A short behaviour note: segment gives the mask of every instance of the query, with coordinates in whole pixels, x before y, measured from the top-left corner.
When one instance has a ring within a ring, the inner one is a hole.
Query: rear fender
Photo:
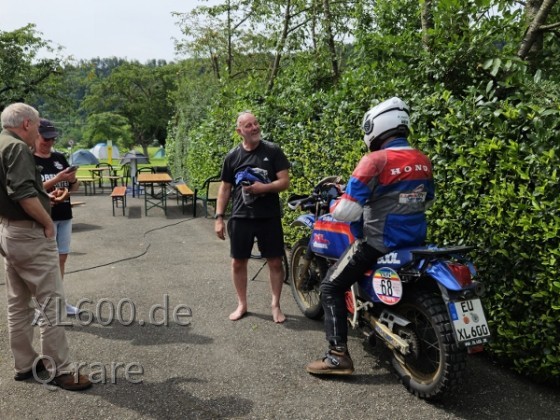
[[[427,274],[437,281],[441,285],[449,290],[458,291],[463,290],[463,288],[459,283],[445,262],[437,260],[432,262],[425,272]]]

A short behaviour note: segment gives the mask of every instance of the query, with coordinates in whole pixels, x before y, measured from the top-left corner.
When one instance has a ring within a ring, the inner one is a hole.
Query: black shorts
[[[254,243],[255,238],[257,238],[259,249],[262,257],[269,258],[280,257],[284,255],[284,245],[282,224],[280,218],[250,219],[233,218],[228,221],[228,232],[230,239],[230,254],[233,259],[246,259],[250,258]]]

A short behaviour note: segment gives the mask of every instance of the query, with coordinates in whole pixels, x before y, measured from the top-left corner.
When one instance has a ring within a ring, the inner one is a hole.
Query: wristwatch
[[[215,214],[214,218],[216,219],[220,218],[224,218],[225,215],[222,213],[219,213]]]

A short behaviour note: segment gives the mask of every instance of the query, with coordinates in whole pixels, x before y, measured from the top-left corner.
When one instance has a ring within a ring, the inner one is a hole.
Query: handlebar
[[[317,203],[319,202],[318,197],[312,196],[306,196],[302,198],[294,198],[290,197],[288,204],[288,208],[295,211],[299,209],[306,210],[311,210],[315,208]]]
[[[341,185],[342,181],[342,179],[338,176],[328,176],[319,181],[319,183],[315,186],[314,190],[318,190],[319,189],[323,186],[327,184]]]
[[[331,200],[340,196],[343,192],[343,187],[341,184],[341,178],[337,176],[330,176],[324,178],[313,188],[313,192],[309,195],[291,195],[288,199],[288,207],[292,210],[300,209],[309,211],[318,209],[328,211]]]

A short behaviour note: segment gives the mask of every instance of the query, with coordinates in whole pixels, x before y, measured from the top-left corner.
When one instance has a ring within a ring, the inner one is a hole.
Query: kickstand
[[[260,273],[263,269],[267,263],[266,259],[265,259],[263,264],[262,265],[256,273],[251,279],[251,281],[254,281],[256,278]]]

